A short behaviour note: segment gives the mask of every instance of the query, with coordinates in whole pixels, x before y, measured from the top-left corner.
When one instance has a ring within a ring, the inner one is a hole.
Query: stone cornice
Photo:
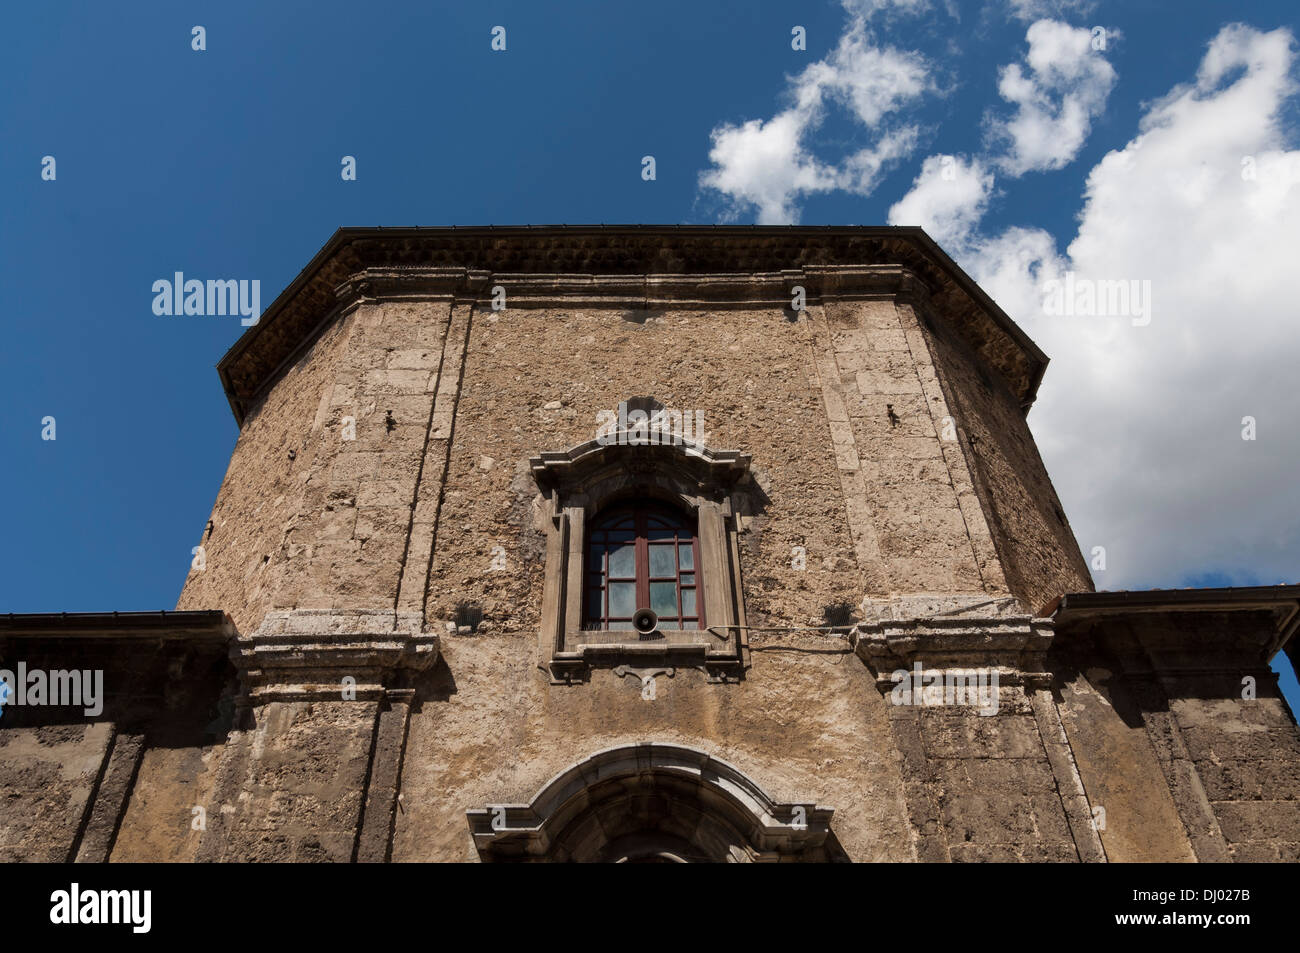
[[[0,668],[15,672],[24,664],[28,671],[97,670],[102,678],[99,712],[90,713],[80,704],[4,705],[2,727],[42,724],[86,724],[89,719],[134,726],[169,723],[179,718],[197,717],[216,704],[237,673],[230,665],[227,652],[237,633],[231,620],[220,610],[191,611],[0,614]]]
[[[0,613],[0,640],[88,640],[100,645],[110,644],[126,646],[133,643],[156,644],[168,641],[183,641],[189,644],[209,643],[226,644],[235,636],[235,627],[222,610],[201,610],[197,611],[42,613]]]
[[[789,287],[801,283],[811,300],[884,295],[927,300],[931,311],[949,322],[1008,383],[1028,409],[1048,359],[1007,316],[921,229],[912,227],[658,226],[544,226],[458,228],[341,228],[217,365],[236,418],[242,423],[245,413],[291,355],[350,301],[411,297],[480,300],[492,283],[505,285],[513,307],[580,306],[622,308],[773,306],[789,302]]]
[[[851,639],[858,655],[875,671],[878,688],[885,691],[895,685],[890,673],[908,669],[917,664],[930,671],[997,669],[1004,683],[1040,687],[1050,684],[1050,674],[1046,669],[1046,656],[1054,635],[1051,620],[1027,616],[1003,615],[983,617],[964,615],[959,617],[937,617],[884,620],[859,624],[852,630]]]
[[[418,613],[397,613],[385,610],[278,610],[270,612],[256,632],[236,639],[229,655],[243,678],[247,702],[255,705],[271,701],[377,700],[406,674],[426,670],[438,660],[440,643],[438,635],[421,631],[422,616]]]
[[[1285,584],[1270,586],[1205,588],[1167,590],[1111,591],[1066,594],[1052,607],[1057,628],[1069,635],[1103,621],[1118,629],[1118,624],[1145,615],[1182,616],[1200,614],[1208,618],[1210,614],[1233,613],[1258,616],[1254,624],[1244,619],[1236,624],[1223,626],[1221,640],[1225,646],[1235,641],[1259,651],[1264,665],[1290,641],[1293,645],[1300,627],[1300,585]],[[1160,639],[1158,626],[1142,626],[1146,638],[1155,643]]]

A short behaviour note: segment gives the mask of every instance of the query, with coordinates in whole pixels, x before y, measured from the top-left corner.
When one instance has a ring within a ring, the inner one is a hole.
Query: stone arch
[[[615,862],[739,862],[785,860],[823,861],[845,859],[830,828],[833,809],[808,802],[777,803],[740,770],[698,749],[662,743],[641,743],[606,749],[570,766],[547,783],[528,804],[494,805],[467,812],[474,843],[484,861]]]

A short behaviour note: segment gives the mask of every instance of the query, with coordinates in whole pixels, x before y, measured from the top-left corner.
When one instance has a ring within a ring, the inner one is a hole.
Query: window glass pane
[[[614,577],[634,577],[636,572],[635,561],[635,545],[617,545],[609,551],[609,576]]]
[[[674,547],[670,545],[651,545],[649,549],[650,577],[674,577],[677,571],[674,556]]]
[[[646,499],[623,504],[594,520],[589,531],[584,572],[583,612],[585,625],[621,631],[633,630],[630,619],[636,609],[645,606],[638,592],[649,592],[649,606],[664,622],[665,628],[673,629],[685,626],[698,629],[702,598],[697,590],[701,580],[694,556],[694,518]],[[645,546],[645,555],[638,553]]]
[[[675,582],[655,582],[650,584],[651,608],[659,617],[677,617],[677,600],[676,596],[677,588]]]
[[[631,617],[635,611],[636,583],[630,582],[626,583],[610,583],[609,588],[609,613],[611,617]]]

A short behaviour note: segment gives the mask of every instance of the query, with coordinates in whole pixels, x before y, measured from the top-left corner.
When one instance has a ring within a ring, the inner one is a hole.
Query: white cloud
[[[885,119],[920,98],[930,87],[926,63],[919,54],[875,46],[861,17],[854,20],[832,53],[809,66],[789,82],[790,107],[767,120],[752,119],[738,125],[723,123],[711,131],[710,168],[700,174],[700,186],[720,192],[731,202],[730,218],[755,209],[760,224],[794,223],[798,220],[797,202],[804,196],[838,189],[865,196],[874,189],[885,166],[912,153],[919,135],[916,126],[885,127]],[[809,141],[824,119],[829,104],[841,106],[876,135],[875,143],[836,162],[821,161],[810,152]]]
[[[1116,77],[1114,69],[1094,47],[1093,32],[1084,28],[1074,28],[1056,20],[1041,20],[1030,25],[1026,37],[1030,47],[1024,61],[1028,71],[1016,62],[1000,70],[999,95],[1017,108],[1011,118],[998,118],[991,112],[986,120],[991,141],[1006,150],[996,159],[1000,169],[1016,177],[1030,171],[1060,169],[1073,160],[1087,138],[1093,120],[1101,114]]]
[[[850,16],[866,19],[883,12],[889,13],[896,12],[903,14],[918,14],[928,9],[930,5],[929,0],[841,0],[841,5]]]
[[[875,46],[861,21],[856,21],[840,40],[836,49],[825,59],[808,66],[795,82],[796,97],[799,102],[819,102],[828,97],[849,108],[863,125],[873,129],[887,115],[918,99],[930,86],[927,64],[919,53]]]
[[[866,195],[873,191],[885,166],[912,154],[916,147],[919,132],[915,126],[905,126],[894,131],[883,133],[874,146],[863,149],[845,159],[840,165],[837,182],[839,188],[860,195]]]
[[[1085,15],[1091,12],[1096,6],[1095,0],[1008,0],[1008,12],[1016,19],[1027,22],[1047,17],[1058,17],[1072,14]]]
[[[1291,77],[1294,53],[1291,33],[1229,26],[1213,38],[1194,83],[1177,87],[1149,108],[1133,141],[1106,156],[1089,174],[1077,233],[1062,257],[1041,230],[1014,229],[992,238],[971,237],[961,259],[973,275],[1053,359],[1030,423],[1085,553],[1095,545],[1107,547],[1108,570],[1095,575],[1101,588],[1179,584],[1190,572],[1241,571],[1269,582],[1300,578],[1300,443],[1294,437],[1300,402],[1293,380],[1300,358],[1295,257],[1300,228],[1300,151],[1289,151],[1279,114],[1295,90]],[[1052,317],[1042,311],[1043,282],[1069,271],[1079,280],[1149,280],[1153,304],[1150,324],[1141,328],[1125,317]],[[1244,416],[1257,418],[1258,440],[1240,439]]]
[[[892,225],[918,225],[923,227],[931,237],[950,251],[967,247],[973,230],[984,214],[994,183],[993,177],[977,159],[965,160],[960,157],[935,155],[927,158],[910,191],[889,209],[888,223]]]
[[[712,132],[713,145],[709,155],[713,168],[700,175],[701,185],[720,191],[731,199],[737,208],[755,207],[760,224],[778,224],[796,222],[799,214],[793,203],[799,195],[831,190],[836,180],[835,170],[819,162],[806,151],[802,142],[808,120],[797,111],[788,110],[767,121],[751,120],[740,126],[723,125]]]

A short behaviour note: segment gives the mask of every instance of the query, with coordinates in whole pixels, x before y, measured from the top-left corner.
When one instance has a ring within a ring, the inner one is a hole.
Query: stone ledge
[[[986,599],[911,597],[890,602],[869,603],[863,607],[876,619],[853,626],[849,639],[859,656],[875,672],[877,687],[884,693],[897,685],[891,674],[920,664],[925,671],[941,673],[984,668],[997,673],[1000,684],[1022,686],[1027,690],[1049,687],[1052,677],[1046,666],[1046,656],[1054,637],[1052,621],[1023,613],[1015,599]],[[913,616],[906,615],[919,610],[928,614]]]
[[[236,639],[229,655],[240,673],[248,703],[256,705],[269,701],[353,700],[376,701],[411,673],[428,670],[439,658],[440,642],[438,634],[423,632],[422,613],[402,613],[391,610],[353,610],[278,610],[268,613],[256,632]]]

